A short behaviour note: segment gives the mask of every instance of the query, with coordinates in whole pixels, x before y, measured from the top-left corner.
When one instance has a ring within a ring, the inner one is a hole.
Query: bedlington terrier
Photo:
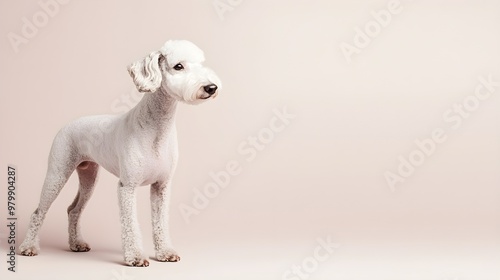
[[[79,179],[79,190],[73,202],[68,208],[70,250],[77,252],[86,252],[90,250],[89,245],[83,240],[80,227],[80,216],[93,191],[100,166],[119,178],[118,191],[124,258],[126,264],[132,266],[148,266],[149,262],[143,253],[140,229],[137,218],[135,189],[139,186],[150,185],[150,192],[154,246],[157,260],[172,262],[181,260],[171,245],[168,222],[168,211],[172,178],[178,158],[178,148],[175,115],[178,100],[190,104],[197,104],[217,96],[220,90],[221,82],[213,71],[203,66],[204,53],[190,41],[172,40],[166,42],[160,50],[153,52],[141,60],[130,65],[128,71],[139,91],[146,93],[138,104],[125,114],[116,116],[105,115],[83,117],[72,122],[61,129],[54,139],[50,153],[47,172],[38,207],[31,216],[26,238],[20,247],[21,255],[34,256],[39,253],[39,231],[49,208],[75,169]],[[95,135],[100,134],[101,141],[87,142],[88,135]]]

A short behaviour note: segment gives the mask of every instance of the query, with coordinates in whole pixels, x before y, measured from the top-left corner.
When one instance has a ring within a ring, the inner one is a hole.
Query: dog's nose
[[[213,95],[216,91],[218,89],[217,85],[213,84],[209,84],[211,85],[208,85],[204,87],[204,91],[210,95]]]

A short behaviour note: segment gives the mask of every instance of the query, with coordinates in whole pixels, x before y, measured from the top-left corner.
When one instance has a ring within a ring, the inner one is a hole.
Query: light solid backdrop
[[[0,274],[12,279],[61,279],[85,277],[74,271],[92,269],[94,279],[151,279],[159,275],[176,279],[374,279],[498,279],[500,239],[500,32],[499,1],[433,1],[387,0],[365,1],[239,1],[235,0],[141,1],[25,1],[0,0],[0,116],[1,122],[0,155],[1,169],[12,163],[18,170],[17,215],[17,241],[23,241],[30,213],[36,208],[47,165],[47,158],[53,136],[66,123],[83,115],[123,113],[140,99],[125,67],[160,47],[168,39],[189,39],[206,52],[206,65],[216,70],[223,83],[223,91],[216,99],[198,106],[179,105],[177,120],[181,156],[174,181],[171,208],[172,239],[183,260],[177,264],[153,263],[148,269],[128,269],[120,266],[122,260],[116,189],[118,180],[102,169],[96,190],[83,216],[83,235],[94,250],[81,255],[68,252],[66,210],[77,191],[77,178],[73,176],[51,208],[41,232],[42,254],[35,258],[19,257],[18,274],[7,273],[3,259]],[[138,190],[139,216],[147,254],[153,255],[150,220],[148,186]],[[6,172],[0,172],[1,191],[0,210],[3,257],[6,247]],[[228,164],[238,164],[238,174],[230,177],[226,187],[207,189],[207,185],[217,182],[211,174],[223,172]],[[314,251],[320,241],[329,239],[340,245],[323,260],[314,259]],[[289,273],[294,265],[299,266],[305,275]]]

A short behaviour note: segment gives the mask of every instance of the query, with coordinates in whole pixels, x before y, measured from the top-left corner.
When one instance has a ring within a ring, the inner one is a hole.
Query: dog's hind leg
[[[79,158],[70,143],[70,140],[65,133],[61,133],[56,136],[52,147],[49,158],[48,168],[43,187],[38,208],[34,212],[31,216],[29,225],[24,242],[20,246],[21,255],[32,256],[38,255],[39,250],[39,241],[38,234],[47,213],[51,205],[58,195],[72,173],[78,164]]]
[[[97,178],[99,166],[96,162],[85,161],[78,165],[76,169],[79,179],[79,190],[72,204],[68,208],[69,227],[68,228],[70,249],[75,252],[87,252],[91,249],[87,243],[83,240],[81,232],[80,221],[81,214],[85,207],[93,192]]]

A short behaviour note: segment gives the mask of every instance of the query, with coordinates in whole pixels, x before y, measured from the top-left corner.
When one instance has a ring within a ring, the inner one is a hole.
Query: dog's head
[[[204,56],[203,51],[191,42],[182,40],[172,40],[166,42],[160,50],[151,53],[143,59],[128,66],[128,70],[137,88],[141,92],[154,92],[158,90],[165,92],[180,101],[192,104],[197,104],[207,99],[216,97],[220,91],[221,83],[216,74],[210,69],[203,66]]]

